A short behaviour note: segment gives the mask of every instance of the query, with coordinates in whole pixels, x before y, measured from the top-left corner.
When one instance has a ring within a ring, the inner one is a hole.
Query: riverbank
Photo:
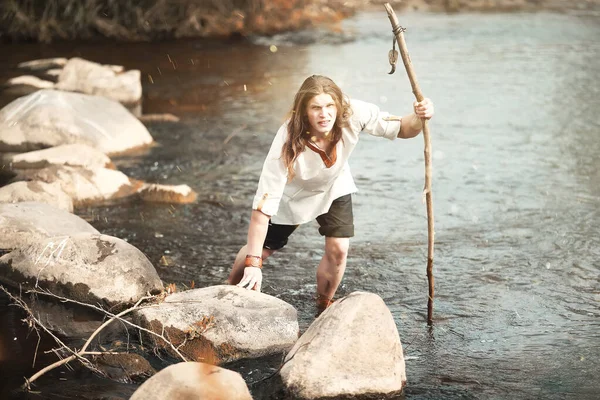
[[[563,12],[573,10],[600,10],[600,0],[389,0],[389,2],[397,12],[409,11],[443,12],[523,12],[546,11]],[[350,8],[355,12],[358,10],[369,10],[382,8],[382,2],[375,0],[357,0],[349,1],[335,0],[344,6]]]
[[[67,0],[53,0],[33,5],[22,0],[8,0],[0,3],[0,41],[7,42],[29,41],[47,43],[55,41],[109,38],[121,41],[142,41],[202,37],[223,37],[257,35],[271,35],[282,32],[303,29],[322,24],[336,23],[361,11],[382,8],[382,1],[370,0],[299,0],[285,1],[247,0],[235,6],[231,3],[225,5],[216,0],[191,1],[186,0],[170,3],[159,0],[148,1],[141,5],[126,7],[119,3],[102,0],[89,0],[78,2]],[[497,12],[536,11],[600,10],[600,0],[388,0],[398,13],[406,11],[447,12]]]

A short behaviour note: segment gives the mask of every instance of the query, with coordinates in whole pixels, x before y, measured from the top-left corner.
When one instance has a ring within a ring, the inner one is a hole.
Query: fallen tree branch
[[[25,379],[25,383],[21,387],[22,390],[30,390],[30,384],[48,372],[60,366],[67,364],[71,361],[78,360],[87,367],[97,372],[99,372],[85,356],[94,355],[117,354],[126,354],[121,352],[104,351],[100,352],[96,351],[87,351],[87,349],[96,336],[113,321],[118,320],[157,337],[161,339],[170,346],[175,353],[184,361],[189,361],[183,355],[164,334],[158,334],[150,330],[143,328],[124,319],[122,317],[133,311],[141,309],[140,305],[145,301],[153,299],[157,299],[157,296],[146,296],[141,298],[131,307],[115,315],[97,306],[69,299],[65,297],[56,295],[48,291],[34,290],[30,290],[25,293],[46,295],[67,303],[72,303],[91,308],[101,312],[110,317],[93,332],[80,350],[74,350],[70,348],[48,329],[34,314],[27,304],[20,298],[13,295],[6,289],[0,285],[0,290],[6,294],[10,299],[13,302],[24,310],[28,316],[25,321],[29,324],[30,328],[37,330],[38,326],[51,336],[60,347],[59,349],[52,349],[59,359],[61,356],[57,350],[65,350],[71,353],[70,356],[59,360],[45,367],[30,377]]]
[[[41,294],[52,297],[63,302],[71,303],[94,309],[112,318],[114,318],[141,331],[145,332],[165,341],[175,353],[179,357],[185,362],[189,360],[179,351],[169,339],[164,336],[164,327],[162,335],[150,330],[142,327],[118,316],[100,307],[70,299],[52,293],[48,291],[30,290],[25,293]],[[136,310],[139,310],[145,308],[153,307],[155,305],[148,305],[150,306],[137,307]],[[155,296],[148,296],[147,298],[159,299],[160,295]],[[133,311],[131,308],[129,311]]]

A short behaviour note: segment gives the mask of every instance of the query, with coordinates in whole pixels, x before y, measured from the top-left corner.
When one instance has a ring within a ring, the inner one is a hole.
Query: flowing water
[[[427,223],[422,194],[424,171],[422,137],[391,142],[364,135],[350,161],[360,192],[354,196],[356,235],[352,240],[348,265],[339,296],[359,290],[380,294],[392,312],[404,346],[408,383],[405,397],[417,399],[465,398],[556,399],[593,399],[600,393],[600,177],[598,158],[600,151],[600,15],[536,13],[532,14],[408,14],[399,16],[422,91],[435,102],[437,114],[431,122],[434,173],[433,188],[436,238],[434,274],[437,279],[433,328],[426,326],[427,283],[426,279]],[[2,75],[15,76],[15,63],[41,57],[78,55],[97,62],[121,64],[142,70],[145,113],[170,112],[182,117],[179,123],[153,123],[148,126],[158,145],[144,154],[114,159],[118,167],[133,178],[168,184],[187,183],[200,194],[197,204],[173,206],[130,201],[75,211],[104,233],[124,238],[147,254],[165,283],[200,287],[223,283],[238,248],[244,243],[252,198],[266,151],[302,80],[313,72],[330,76],[352,97],[376,103],[395,114],[409,113],[413,97],[401,64],[395,75],[388,75],[387,53],[392,44],[391,28],[384,12],[360,14],[337,29],[312,33],[300,32],[247,41],[211,42],[197,40],[139,44],[64,44],[3,46]],[[287,247],[266,263],[263,290],[296,306],[303,330],[313,321],[316,265],[323,254],[323,239],[318,235],[316,223],[305,224],[294,234]],[[248,367],[247,378],[260,371],[260,366]]]

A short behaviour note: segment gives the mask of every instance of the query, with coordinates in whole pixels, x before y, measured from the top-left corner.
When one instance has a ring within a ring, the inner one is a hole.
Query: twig
[[[63,302],[77,304],[86,307],[94,309],[112,318],[115,318],[120,321],[137,329],[159,338],[169,345],[172,350],[185,362],[189,360],[177,349],[169,339],[164,336],[164,326],[163,329],[163,334],[159,334],[151,330],[142,327],[115,315],[97,306],[69,299],[52,293],[48,291],[29,290],[27,293],[41,294],[55,298]],[[152,307],[155,305],[150,305],[152,306],[137,307],[137,310]],[[147,298],[157,299],[159,296],[151,296]]]
[[[109,352],[86,351],[93,340],[104,328],[114,321],[118,320],[129,325],[158,337],[170,345],[173,350],[183,361],[187,360],[164,334],[159,335],[152,331],[141,327],[122,318],[125,315],[133,311],[141,309],[140,304],[147,300],[153,299],[157,296],[146,296],[140,299],[131,307],[115,315],[99,307],[70,299],[56,295],[48,291],[31,290],[26,292],[27,293],[46,295],[57,299],[63,302],[69,302],[92,308],[102,312],[111,318],[106,321],[93,332],[79,351],[73,350],[66,345],[47,328],[39,319],[35,317],[33,312],[23,300],[14,296],[1,285],[0,289],[17,305],[24,309],[28,315],[30,326],[34,323],[46,332],[64,349],[72,353],[70,356],[59,360],[47,366],[28,378],[22,386],[22,390],[30,390],[30,384],[49,371],[77,359],[83,363],[88,367],[99,372],[88,359],[83,356],[92,355],[115,354],[124,354],[116,352]],[[51,350],[61,359],[61,355],[54,349]],[[34,325],[32,328],[37,330]]]

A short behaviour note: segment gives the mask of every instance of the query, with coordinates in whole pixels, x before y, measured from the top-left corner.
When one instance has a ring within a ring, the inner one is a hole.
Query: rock
[[[58,67],[63,67],[67,62],[67,58],[50,58],[46,59],[41,59],[24,62],[18,64],[18,68],[28,69],[33,70],[45,70]]]
[[[192,360],[207,361],[216,364],[248,357],[255,357],[287,351],[297,340],[299,330],[296,311],[292,306],[277,298],[261,293],[227,285],[219,285],[172,294],[156,307],[142,309],[134,312],[133,319],[142,326],[161,334],[163,328],[175,346],[187,342],[179,349]],[[158,346],[171,350],[165,343],[158,342],[154,336],[147,337]]]
[[[38,286],[51,292],[74,300],[91,304],[104,303],[110,306],[120,303],[133,303],[148,293],[157,294],[163,290],[163,285],[153,265],[141,251],[121,239],[106,235],[85,233],[80,233],[67,236],[59,236],[41,240],[0,257],[0,280],[13,287],[28,289]]]
[[[139,70],[131,70],[123,73],[123,67],[119,66],[106,66],[79,58],[71,58],[66,64],[60,74],[56,86],[58,90],[73,91],[93,95],[102,96],[119,102],[125,104],[132,104],[140,102],[142,94],[142,88]]]
[[[176,185],[144,184],[138,193],[143,201],[154,202],[174,203],[183,204],[195,202],[197,195],[188,185]]]
[[[359,399],[365,397],[382,399],[398,395],[405,385],[406,379],[405,366],[402,347],[396,326],[392,316],[382,299],[378,295],[362,292],[354,292],[336,302],[321,314],[301,337],[287,355],[280,374],[287,391],[291,397],[300,399],[345,398]]]
[[[32,243],[51,237],[75,234],[81,232],[99,234],[97,230],[82,218],[47,204],[35,202],[22,202],[11,204],[0,204],[0,250],[11,250],[27,246]]]
[[[134,353],[121,353],[119,354],[105,354],[92,356],[91,360],[95,367],[106,376],[111,379],[120,382],[125,383],[142,382],[156,373],[155,370],[146,359],[139,355]]]
[[[38,296],[21,296],[21,299],[25,301],[32,312],[47,329],[63,338],[82,340],[76,347],[80,348],[90,335],[102,325],[105,316],[91,309],[67,303],[60,303],[56,301],[52,301],[52,297],[36,295]],[[107,328],[104,328],[98,336],[105,334]],[[108,326],[111,327],[116,326],[114,322]]]
[[[165,368],[149,379],[136,390],[130,400],[160,400],[167,399],[190,400],[253,400],[242,376],[235,372],[215,366],[198,362],[182,362]]]
[[[28,86],[35,89],[50,89],[54,87],[54,83],[50,81],[44,80],[34,76],[28,75],[22,75],[24,76],[19,76],[8,80],[5,85],[11,87],[9,86],[14,86],[21,85]]]
[[[164,113],[162,114],[148,114],[140,115],[139,117],[140,121],[145,122],[179,122],[179,117],[169,113]]]
[[[87,145],[81,144],[66,144],[40,150],[16,154],[4,161],[11,163],[12,168],[17,169],[38,169],[53,165],[81,166],[90,169],[108,167],[113,167],[110,158],[100,151]]]
[[[38,170],[27,171],[27,170],[21,171],[20,178],[58,184],[65,193],[71,197],[75,207],[129,196],[135,194],[142,185],[142,183],[131,179],[121,172],[113,169],[101,168],[89,169],[81,167],[74,167],[53,165],[49,167]]]
[[[53,68],[44,72],[47,76],[56,77],[58,77],[62,71],[62,68]]]
[[[123,106],[117,102],[98,96],[44,89],[15,100],[0,110],[0,152],[24,152],[62,145],[76,143],[89,145],[105,154],[121,153],[151,144],[153,140],[145,126]]]
[[[70,196],[65,193],[57,183],[50,184],[39,181],[29,181],[27,182],[15,182],[0,188],[0,203],[36,202],[49,204],[59,209],[69,212],[73,212],[73,202]]]

